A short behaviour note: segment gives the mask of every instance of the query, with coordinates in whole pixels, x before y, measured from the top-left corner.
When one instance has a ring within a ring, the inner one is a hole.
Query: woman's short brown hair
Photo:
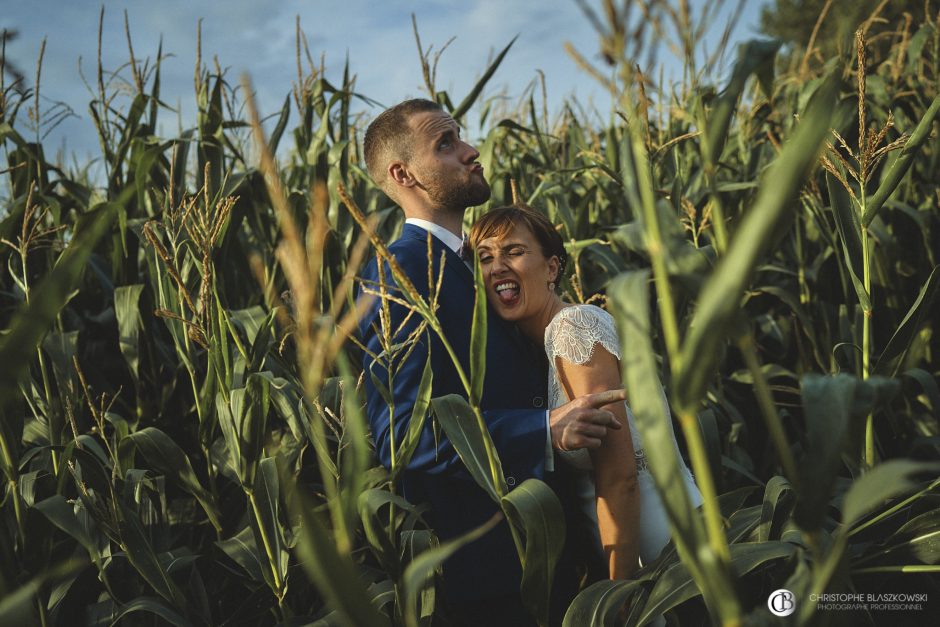
[[[507,236],[517,224],[522,224],[534,235],[545,258],[558,257],[559,265],[558,279],[563,275],[568,257],[561,237],[547,217],[530,207],[518,205],[513,205],[495,208],[482,215],[472,226],[469,235],[470,246],[475,250],[484,239],[492,238],[501,239]],[[560,279],[555,282],[560,284]]]

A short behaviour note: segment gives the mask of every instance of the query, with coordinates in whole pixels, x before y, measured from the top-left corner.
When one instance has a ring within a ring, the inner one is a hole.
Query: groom
[[[374,182],[402,208],[407,219],[400,238],[388,248],[423,298],[428,298],[429,261],[433,264],[430,275],[437,282],[442,253],[445,261],[436,314],[465,373],[470,373],[470,338],[474,300],[474,276],[461,256],[464,209],[486,202],[491,194],[475,149],[461,139],[459,126],[438,104],[427,100],[407,100],[383,112],[368,126],[364,141],[365,163]],[[580,398],[549,412],[547,406],[546,373],[538,353],[506,322],[489,310],[487,319],[486,368],[481,407],[510,489],[529,478],[552,479],[552,447],[562,450],[599,446],[609,428],[621,428],[611,413],[597,408],[624,398],[621,390]],[[360,322],[360,333],[367,350],[364,361],[367,408],[378,457],[387,468],[391,466],[391,449],[405,440],[429,352],[433,374],[432,397],[466,393],[450,357],[437,335],[428,329],[418,333],[411,351],[400,351],[389,369],[381,344],[381,305],[376,301]],[[466,624],[507,625],[533,624],[521,605],[519,591],[521,568],[506,521],[456,553],[443,567],[447,601],[457,618]],[[499,508],[470,476],[448,439],[427,420],[414,453],[400,476],[404,496],[413,503],[429,503],[426,519],[442,542],[465,533],[486,522]],[[420,317],[390,300],[386,328],[397,331],[391,345],[404,343],[420,324]],[[363,271],[363,286],[376,285],[380,276],[374,259]],[[384,280],[394,287],[388,265],[384,266]],[[429,258],[426,244],[430,232],[432,252]]]

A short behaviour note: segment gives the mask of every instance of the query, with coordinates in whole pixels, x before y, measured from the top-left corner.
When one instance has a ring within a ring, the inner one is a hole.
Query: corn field
[[[435,581],[447,556],[488,529],[442,542],[396,489],[397,471],[377,464],[364,411],[355,278],[365,261],[394,239],[404,217],[366,175],[360,141],[371,114],[354,113],[361,98],[348,65],[340,79],[328,78],[298,37],[298,58],[309,61],[278,112],[257,112],[249,81],[197,60],[197,124],[173,137],[161,137],[160,59],[133,58],[118,71],[99,66],[89,111],[101,144],[96,164],[55,164],[29,125],[42,123],[38,85],[0,83],[0,143],[2,147],[0,399],[0,625],[440,625]],[[921,623],[940,608],[940,335],[937,301],[940,242],[940,9],[930,1],[924,23],[865,21],[841,54],[831,58],[758,40],[743,44],[727,78],[712,80],[694,61],[702,34],[684,13],[671,12],[687,62],[680,85],[660,85],[635,64],[650,36],[638,37],[630,3],[609,2],[594,16],[603,68],[570,51],[611,95],[611,115],[589,111],[573,97],[552,117],[535,87],[513,106],[483,94],[513,43],[480,70],[480,83],[460,98],[436,89],[431,49],[423,49],[415,75],[458,122],[479,111],[480,129],[468,129],[494,191],[490,204],[468,211],[467,225],[488,207],[520,201],[546,212],[566,241],[573,268],[563,287],[569,301],[601,303],[616,317],[623,345],[623,378],[675,541],[631,580],[588,582],[568,609],[565,626],[643,624],[663,614],[671,624],[878,624],[889,614],[820,610],[812,595],[863,592],[925,593],[926,609],[889,617]],[[534,479],[509,492],[493,469],[495,451],[477,426],[472,380],[466,398],[425,399],[421,410],[450,437],[476,480],[499,502],[519,541],[525,606],[544,625],[559,525],[557,497]],[[685,493],[657,389],[663,381],[687,458],[706,501],[696,510]],[[768,594],[789,589],[798,603],[790,619],[775,618],[767,609]],[[434,304],[403,296],[434,331]],[[117,98],[116,75],[133,91]]]

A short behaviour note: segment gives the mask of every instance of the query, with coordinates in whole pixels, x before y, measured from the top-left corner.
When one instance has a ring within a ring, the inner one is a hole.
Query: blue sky
[[[598,59],[598,37],[574,0],[424,0],[420,2],[353,0],[214,0],[104,0],[103,62],[106,69],[116,69],[129,60],[123,20],[126,9],[136,57],[154,59],[162,35],[164,53],[173,54],[162,66],[162,98],[181,113],[163,112],[161,134],[168,137],[193,123],[195,108],[193,90],[197,21],[202,18],[202,59],[211,64],[215,55],[233,83],[245,72],[252,78],[263,114],[277,112],[296,77],[294,22],[298,15],[314,58],[325,57],[327,78],[339,83],[347,53],[352,73],[357,74],[357,91],[387,105],[411,96],[422,96],[422,81],[410,17],[416,12],[423,45],[438,49],[454,36],[438,66],[438,87],[447,89],[455,102],[463,97],[487,65],[487,60],[513,38],[519,37],[490,84],[489,94],[504,88],[510,99],[519,98],[541,70],[545,75],[549,102],[555,104],[574,93],[582,103],[592,102],[599,110],[609,109],[609,101],[593,80],[578,69],[562,48],[567,40],[592,61]],[[49,109],[54,101],[65,102],[75,113],[45,139],[47,150],[63,149],[83,161],[99,151],[87,107],[92,96],[81,79],[79,65],[87,81],[94,83],[100,3],[81,0],[0,0],[0,28],[15,29],[20,35],[7,46],[7,56],[33,81],[41,40],[47,38],[41,81],[42,107]],[[757,36],[760,9],[768,0],[744,0],[732,39],[740,42]],[[725,0],[725,9],[709,33],[715,41],[728,16],[738,7],[738,0]],[[665,53],[658,56],[668,69],[676,67]],[[703,0],[690,0],[694,12],[700,11]],[[585,0],[590,5],[599,6],[598,0]]]

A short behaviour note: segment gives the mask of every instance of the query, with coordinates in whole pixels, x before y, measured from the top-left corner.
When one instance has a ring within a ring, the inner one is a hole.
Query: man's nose
[[[463,141],[464,149],[464,161],[469,163],[475,161],[480,155],[479,151],[473,146]]]

